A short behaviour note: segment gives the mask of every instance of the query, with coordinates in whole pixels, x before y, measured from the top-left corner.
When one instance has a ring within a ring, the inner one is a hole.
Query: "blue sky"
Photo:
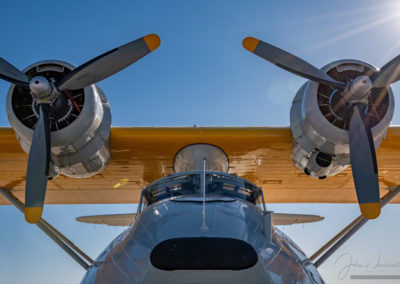
[[[379,67],[400,53],[400,5],[393,1],[352,0],[320,1],[245,1],[241,0],[209,1],[151,1],[120,1],[112,3],[107,1],[3,1],[0,11],[0,56],[22,69],[34,62],[45,59],[60,59],[78,65],[104,52],[149,33],[156,33],[162,38],[161,48],[120,73],[99,83],[110,101],[114,126],[209,126],[213,125],[256,126],[288,126],[291,100],[304,80],[277,68],[247,52],[240,43],[245,36],[257,37],[297,55],[320,67],[334,60],[348,58],[363,60]],[[36,228],[25,223],[22,214],[10,206],[2,206],[0,210],[0,283],[68,283],[79,282],[83,275],[83,270]],[[335,265],[335,260],[344,252],[350,253],[360,262],[376,262],[379,256],[389,262],[400,262],[398,237],[400,208],[396,205],[385,208],[379,220],[370,222],[320,269],[327,283],[337,282],[340,263]],[[96,205],[46,206],[44,216],[94,258],[122,229],[80,224],[74,221],[75,217],[88,214],[123,213],[135,211],[135,205]],[[325,216],[327,220],[316,224],[289,226],[282,228],[310,255],[359,213],[357,205],[286,205],[272,204],[271,209],[281,212],[313,213]],[[9,84],[0,80],[0,93],[5,95],[0,107],[0,126],[9,126],[5,110],[5,97]],[[399,113],[396,109],[392,124],[400,124]],[[400,268],[393,268],[386,273],[400,274]],[[394,84],[393,91],[400,94],[399,84]],[[347,278],[339,283],[354,283]]]

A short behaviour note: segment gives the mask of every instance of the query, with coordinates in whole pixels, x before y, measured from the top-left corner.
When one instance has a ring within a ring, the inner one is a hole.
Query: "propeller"
[[[28,161],[25,195],[25,219],[30,223],[35,223],[40,220],[42,213],[49,174],[49,170],[51,155],[50,149],[51,145],[50,124],[49,111],[55,101],[62,91],[66,92],[83,88],[100,81],[116,73],[132,64],[159,47],[160,43],[160,38],[154,34],[150,34],[100,55],[74,69],[62,77],[59,81],[53,82],[42,76],[36,76],[30,79],[21,71],[0,57],[0,78],[16,85],[28,87],[33,98],[39,109],[39,119],[34,130]]]
[[[373,87],[376,88],[381,88],[389,86],[391,84],[400,80],[400,55],[390,61],[381,68],[379,72],[375,73],[372,77]]]
[[[350,122],[349,133],[350,162],[352,167],[353,177],[360,209],[362,214],[365,218],[372,219],[377,218],[380,214],[381,209],[380,205],[379,182],[376,156],[373,138],[369,124],[363,112],[363,105],[358,103],[353,105],[353,113]]]
[[[65,90],[74,90],[86,87],[104,79],[114,74],[127,67],[159,47],[160,43],[160,39],[156,34],[151,34],[114,49],[107,52],[85,63],[71,71],[55,84],[58,90],[62,91]]]
[[[243,44],[244,48],[266,60],[275,65],[287,71],[308,79],[324,84],[330,85],[340,89],[344,89],[347,85],[345,83],[338,81],[334,79],[324,72],[305,61],[289,53],[274,46],[259,40],[251,37],[248,37],[243,40]]]
[[[400,80],[400,56],[398,56],[385,65],[377,72],[370,77],[363,75],[358,76],[349,82],[341,82],[334,79],[324,72],[305,61],[289,53],[274,46],[252,37],[248,37],[243,40],[243,47],[253,53],[285,70],[310,80],[333,87],[342,91],[345,104],[351,114],[349,133],[350,162],[352,167],[353,177],[361,213],[365,218],[372,219],[377,218],[380,214],[380,202],[378,173],[376,156],[373,138],[369,124],[364,113],[364,107],[368,103],[368,99],[371,89],[376,88],[386,88],[391,84]]]
[[[34,131],[28,159],[28,163],[26,180],[25,203],[25,218],[30,223],[36,223],[41,218],[47,185],[50,161],[50,150],[51,142],[50,137],[48,107],[49,109],[49,104],[39,104],[40,117]]]
[[[9,82],[14,84],[23,85],[27,86],[29,84],[29,80],[27,76],[21,71],[19,70],[14,66],[2,58],[0,56],[0,78],[1,78]]]

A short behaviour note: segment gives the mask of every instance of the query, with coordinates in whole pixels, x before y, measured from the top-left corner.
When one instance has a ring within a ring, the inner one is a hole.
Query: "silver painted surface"
[[[203,230],[203,205],[201,196],[194,197],[184,196],[162,200],[147,207],[138,215],[135,222],[106,248],[95,261],[82,281],[83,284],[94,283],[323,283],[316,269],[301,250],[279,230],[273,227],[272,241],[268,241],[264,234],[264,224],[263,211],[257,206],[244,200],[229,197],[207,196],[205,203],[205,224],[209,230]],[[258,256],[258,263],[251,268],[240,270],[182,270],[166,271],[155,268],[151,263],[150,256],[152,249],[158,244],[165,240],[184,237],[217,237],[232,238],[244,241],[254,248]]]
[[[67,176],[80,178],[93,176],[102,170],[106,165],[110,158],[108,144],[111,126],[111,110],[108,102],[102,90],[93,84],[84,89],[84,94],[85,98],[84,105],[78,117],[68,126],[59,130],[51,132],[51,168],[52,176],[56,176],[60,173]],[[15,85],[11,85],[7,95],[6,109],[9,121],[23,150],[27,153],[29,153],[33,132],[33,130],[29,128],[19,121],[13,110],[12,103],[12,95]],[[64,68],[73,69],[74,66],[66,62],[54,60],[37,62],[24,69],[24,73],[35,67],[41,72],[48,70],[63,72]],[[46,63],[45,67],[39,67],[39,65]]]
[[[290,124],[293,138],[292,159],[296,166],[302,170],[307,168],[310,172],[310,176],[319,177],[334,175],[344,170],[350,164],[349,147],[349,138],[348,131],[337,127],[332,124],[324,117],[319,108],[317,100],[317,92],[319,84],[313,81],[309,81],[300,88],[293,100],[290,115]],[[389,104],[388,109],[385,115],[378,124],[371,129],[376,150],[379,147],[386,134],[394,113],[394,100],[393,93],[390,87],[388,88]],[[324,66],[321,70],[327,72],[333,68],[337,68],[338,72],[345,71],[345,67],[339,65],[350,62],[352,70],[360,71],[365,66],[373,70],[378,70],[374,66],[358,60],[339,60]],[[319,151],[334,155],[331,164],[327,167],[322,167],[317,164],[316,159]],[[369,86],[359,86],[356,83],[354,86],[363,90]],[[362,80],[362,76],[358,79]]]
[[[29,87],[34,97],[39,100],[43,100],[47,98],[52,92],[52,87],[48,80],[42,76],[36,76],[31,79],[31,80],[29,84]]]
[[[369,77],[365,75],[361,75],[354,78],[354,79],[349,86],[348,97],[349,100],[353,99],[358,100],[362,100],[367,98],[372,87],[372,83]]]

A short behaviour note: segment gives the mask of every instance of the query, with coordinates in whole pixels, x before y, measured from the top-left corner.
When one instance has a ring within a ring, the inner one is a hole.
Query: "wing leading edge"
[[[267,203],[352,203],[357,201],[350,169],[335,176],[322,180],[313,179],[296,169],[291,160],[291,133],[289,128],[245,127],[137,127],[127,128],[113,126],[110,141],[111,161],[107,167],[99,174],[87,179],[75,179],[62,176],[48,182],[47,204],[97,204],[120,203],[138,203],[142,187],[161,177],[173,173],[173,163],[175,154],[186,145],[197,143],[206,143],[221,147],[229,157],[229,172],[249,180],[263,188]],[[0,187],[14,190],[15,195],[23,200],[24,196],[27,156],[21,149],[11,128],[0,128]],[[379,177],[381,189],[400,184],[400,127],[391,127],[385,140],[377,153],[378,165],[381,170]],[[0,198],[0,204],[9,204],[5,199]],[[400,197],[393,201],[399,203]]]

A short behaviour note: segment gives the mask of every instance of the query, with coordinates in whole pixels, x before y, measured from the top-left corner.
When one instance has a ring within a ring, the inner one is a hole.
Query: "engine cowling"
[[[350,163],[348,129],[351,115],[346,108],[341,108],[339,91],[331,87],[308,80],[298,91],[293,101],[290,114],[290,124],[293,138],[292,159],[297,167],[304,171],[308,175],[322,179],[328,176],[334,175],[344,170]],[[366,113],[370,124],[375,147],[377,149],[384,138],[393,116],[395,103],[392,91],[389,86],[388,88],[373,89],[366,107]],[[335,79],[342,82],[346,82],[360,75],[364,74],[369,76],[377,71],[375,67],[367,63],[355,60],[341,60],[330,63],[321,69]]]
[[[106,165],[110,158],[108,144],[111,126],[111,110],[107,99],[102,90],[94,84],[82,89],[62,93],[50,109],[51,151],[51,161],[50,172],[52,177],[62,174],[71,177],[80,178],[92,176],[101,171]],[[39,117],[38,107],[34,102],[28,88],[21,86],[11,85],[7,95],[6,109],[9,121],[23,150],[29,154],[34,129]],[[62,61],[50,60],[35,63],[22,71],[30,78],[39,75],[51,80],[58,80],[75,67],[70,64]]]

